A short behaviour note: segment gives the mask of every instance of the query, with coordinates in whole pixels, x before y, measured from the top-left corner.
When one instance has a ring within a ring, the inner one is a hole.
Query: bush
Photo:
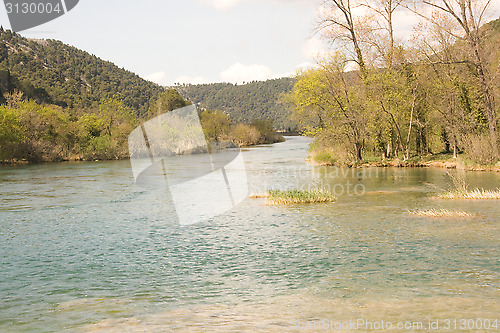
[[[259,143],[260,137],[260,133],[255,127],[247,125],[242,124],[238,124],[232,128],[230,135],[235,142],[240,146],[248,146],[253,145]]]
[[[256,120],[252,122],[252,126],[257,129],[260,134],[259,144],[260,143],[262,144],[269,143],[283,142],[284,140],[283,136],[279,135],[275,130],[273,127],[273,125],[272,121],[268,120]]]
[[[340,145],[335,145],[331,144],[329,140],[324,140],[321,138],[317,138],[310,147],[310,160],[316,163],[323,165],[329,165],[342,166],[351,165],[352,161],[350,160],[349,155],[346,148]]]
[[[498,151],[498,147],[495,147],[493,143],[488,135],[482,134],[484,135],[471,135],[467,137],[464,141],[466,154],[469,159],[474,162],[483,165],[490,165],[494,164],[499,161]]]
[[[117,148],[113,140],[110,136],[104,135],[106,136],[94,137],[89,140],[88,145],[84,154],[84,159],[89,160],[104,160],[115,159],[119,157],[117,153]]]

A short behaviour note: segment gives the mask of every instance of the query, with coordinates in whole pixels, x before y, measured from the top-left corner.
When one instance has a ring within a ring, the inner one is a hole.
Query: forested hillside
[[[291,118],[291,112],[290,107],[285,101],[285,95],[291,92],[296,80],[289,78],[281,78],[267,81],[258,81],[240,85],[236,85],[228,83],[217,83],[198,85],[186,85],[175,88],[186,98],[203,108],[209,109],[220,110],[227,114],[233,119],[240,122],[249,123],[255,120],[274,120],[274,126],[279,129],[296,129],[296,124]]]
[[[87,109],[96,108],[102,100],[117,97],[128,107],[138,114],[144,114],[148,109],[150,100],[156,98],[163,88],[109,62],[56,40],[40,40],[28,39],[0,28],[0,99],[3,99],[3,94],[15,91],[20,91],[27,97],[41,103],[47,103],[70,108]]]

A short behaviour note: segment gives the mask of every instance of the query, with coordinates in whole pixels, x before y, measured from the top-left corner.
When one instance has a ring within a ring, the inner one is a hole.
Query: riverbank
[[[0,166],[10,166],[31,165],[52,163],[73,162],[88,162],[111,161],[127,160],[129,157],[128,153],[123,155],[119,155],[112,158],[99,158],[87,157],[84,155],[76,155],[65,158],[61,158],[50,160],[43,160],[31,161],[24,159],[0,160]],[[284,142],[285,138],[281,134],[277,134],[274,136],[258,141],[251,144],[239,143],[233,141],[221,142],[210,142],[209,145],[211,152],[229,149],[241,148],[256,147],[260,145],[264,145]],[[189,153],[184,153],[183,155],[195,154],[191,152]]]
[[[456,169],[468,171],[491,171],[500,172],[500,161],[492,165],[483,165],[475,163],[462,156],[455,158],[450,154],[437,154],[420,157],[414,157],[407,160],[374,158],[359,163],[344,165],[343,166],[358,168],[379,167],[399,167],[403,168],[407,167],[422,168],[432,167],[437,168],[452,169]],[[307,159],[308,162],[319,166],[339,166],[334,162],[336,161],[316,159],[314,155]]]

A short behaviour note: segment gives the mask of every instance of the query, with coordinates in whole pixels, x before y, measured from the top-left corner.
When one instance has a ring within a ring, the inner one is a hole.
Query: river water
[[[499,330],[500,296],[500,205],[494,201],[447,201],[434,198],[437,194],[454,186],[443,169],[406,168],[343,169],[313,166],[305,162],[309,139],[294,137],[280,144],[244,149],[243,153],[251,192],[258,193],[272,188],[287,189],[327,188],[337,193],[336,203],[289,206],[267,206],[264,199],[248,199],[231,210],[207,222],[186,226],[176,225],[160,190],[151,191],[135,186],[129,161],[54,164],[0,168],[0,332],[214,332],[253,331],[271,332],[328,331],[369,331],[383,325],[387,331],[412,331],[397,328],[398,323],[427,326],[438,324],[441,331],[459,331],[463,324],[488,332]],[[413,216],[409,211],[430,208],[461,210],[477,214],[470,218],[426,218]],[[500,184],[500,173],[479,172],[465,174],[470,186],[494,189]]]

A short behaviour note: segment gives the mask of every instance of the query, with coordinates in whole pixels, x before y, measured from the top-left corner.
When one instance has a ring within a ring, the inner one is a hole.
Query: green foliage
[[[364,96],[366,91],[365,87],[358,77],[345,74],[345,60],[337,54],[331,58],[320,63],[318,68],[308,70],[303,72],[298,76],[298,80],[291,97],[296,106],[296,115],[308,129],[308,133],[315,133],[316,138],[324,145],[336,146],[340,143],[343,143],[353,163],[360,161],[363,157],[367,135],[367,130],[371,109]]]
[[[85,140],[89,140],[96,137],[100,136],[104,129],[104,121],[95,114],[89,113],[81,116],[78,121],[78,124],[81,130],[81,138]]]
[[[205,136],[209,142],[220,141],[224,140],[228,135],[230,130],[231,120],[227,115],[220,111],[215,110],[215,111],[208,110],[202,112],[200,116],[200,120],[202,125]]]
[[[103,135],[105,136],[94,137],[89,140],[87,144],[84,148],[82,152],[83,158],[86,160],[102,160],[117,159],[120,157],[119,152],[119,148],[116,141],[114,141],[112,137],[108,135]]]
[[[120,100],[115,97],[104,100],[99,107],[99,117],[102,122],[104,126],[104,131],[106,135],[113,136],[117,136],[124,133],[119,132],[119,134],[113,131],[118,131],[124,127],[128,127],[129,124],[132,128],[137,122],[134,118],[132,111],[124,105],[124,102]]]
[[[151,106],[149,110],[149,116],[154,117],[161,114],[172,111],[176,109],[184,107],[191,104],[190,102],[186,100],[181,96],[177,90],[173,89],[168,89],[166,92],[160,93],[157,99]]]
[[[16,146],[23,142],[24,138],[22,129],[21,124],[14,110],[4,106],[0,106],[0,160],[3,159],[9,158],[15,154],[15,150]]]
[[[337,199],[334,194],[328,191],[324,190],[289,190],[285,191],[279,190],[269,190],[267,193],[267,200],[269,204],[274,205],[304,204],[315,203],[328,203],[333,202]]]
[[[26,160],[30,162],[55,161],[66,160],[73,158],[92,159],[114,159],[126,157],[128,153],[127,144],[127,137],[137,124],[137,120],[132,114],[130,110],[124,106],[122,101],[114,99],[103,101],[98,114],[88,113],[76,118],[65,109],[55,106],[44,106],[32,101],[26,101],[18,102],[14,107],[0,106],[0,160],[6,161],[21,160]]]
[[[259,143],[273,143],[280,142],[284,141],[284,139],[280,134],[279,136],[273,127],[273,122],[269,120],[254,120],[251,125],[253,127],[259,132]]]
[[[306,129],[305,133],[315,137],[315,143],[311,150],[311,159],[317,163],[328,164],[350,165],[369,160],[402,159],[407,162],[418,160],[432,153],[452,153],[456,159],[458,153],[465,152],[469,159],[482,165],[494,165],[499,161],[498,120],[500,109],[492,116],[486,101],[493,105],[500,92],[498,76],[490,75],[490,82],[482,83],[477,71],[464,48],[464,42],[460,40],[447,46],[440,52],[423,59],[409,53],[422,51],[401,48],[398,52],[399,61],[386,69],[375,62],[367,67],[361,79],[359,72],[347,72],[345,68],[345,57],[337,53],[329,59],[319,62],[317,67],[298,74],[295,86],[288,99],[295,105],[294,116]],[[484,68],[492,73],[498,72],[500,53],[495,45],[500,35],[500,18],[482,27],[481,44],[484,48]],[[484,84],[490,85],[494,93],[488,95]],[[496,119],[496,127],[491,125]]]

